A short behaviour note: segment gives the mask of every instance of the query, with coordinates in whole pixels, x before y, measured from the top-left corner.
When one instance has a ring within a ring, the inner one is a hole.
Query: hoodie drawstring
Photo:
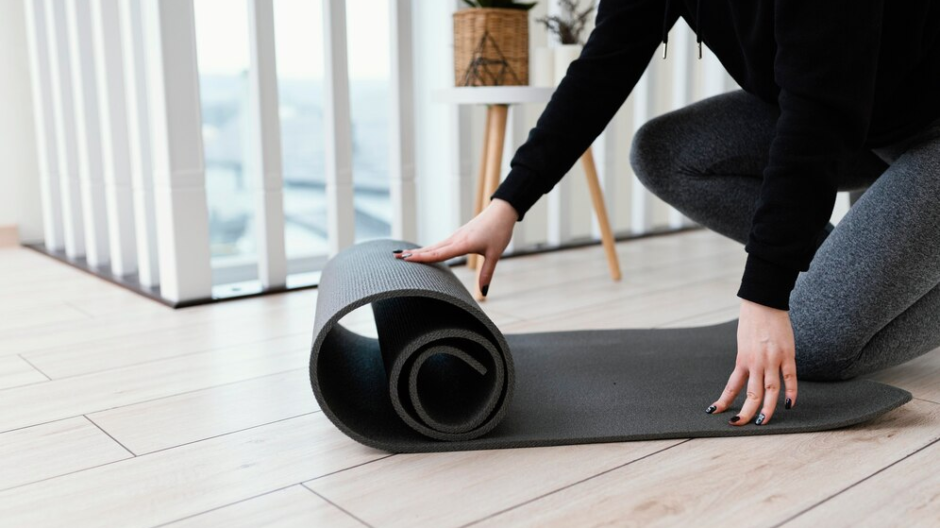
[[[668,44],[669,22],[673,4],[673,0],[666,0],[662,33],[663,53],[662,58],[667,59]],[[702,59],[702,38],[700,29],[701,19],[701,0],[696,0],[696,5],[695,24],[693,29],[696,35],[696,41],[698,49],[698,58]]]
[[[702,59],[702,38],[700,30],[701,20],[701,0],[696,0],[696,15],[695,26],[694,31],[696,35],[696,39],[698,50],[698,59]]]
[[[665,0],[665,9],[663,22],[662,33],[663,52],[662,59],[667,59],[668,43],[669,25],[671,2],[670,0]]]

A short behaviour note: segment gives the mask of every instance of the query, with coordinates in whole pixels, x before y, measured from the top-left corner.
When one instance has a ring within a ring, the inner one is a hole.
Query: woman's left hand
[[[757,414],[756,425],[766,424],[774,413],[781,385],[781,372],[785,390],[786,401],[785,408],[789,410],[796,401],[797,386],[794,336],[788,311],[771,308],[742,298],[737,334],[738,353],[735,367],[721,396],[706,412],[723,412],[729,408],[742,388],[747,386],[747,396],[740,412],[728,421],[733,425],[745,425]]]

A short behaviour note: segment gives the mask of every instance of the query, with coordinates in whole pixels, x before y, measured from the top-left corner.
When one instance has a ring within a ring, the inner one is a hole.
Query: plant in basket
[[[528,85],[529,40],[528,35],[528,12],[536,2],[521,3],[510,0],[463,0],[473,9],[465,9],[454,13],[454,51],[455,85],[462,86]]]

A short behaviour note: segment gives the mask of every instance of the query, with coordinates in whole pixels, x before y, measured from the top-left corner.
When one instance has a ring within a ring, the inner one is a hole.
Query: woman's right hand
[[[498,260],[510,242],[514,226],[519,217],[515,208],[506,201],[496,198],[479,214],[444,240],[429,246],[409,250],[396,256],[410,262],[420,262],[425,263],[438,262],[471,253],[482,255],[485,259],[479,274],[479,286],[482,293],[486,296]]]

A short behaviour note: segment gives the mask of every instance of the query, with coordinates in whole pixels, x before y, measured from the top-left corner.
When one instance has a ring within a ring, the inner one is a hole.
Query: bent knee
[[[681,171],[678,156],[684,140],[677,137],[678,119],[672,112],[649,120],[640,127],[633,136],[633,141],[630,147],[630,165],[638,180],[650,191],[661,198],[666,199],[669,194],[669,189],[674,187]]]
[[[640,127],[634,134],[630,151],[630,163],[637,178],[645,185],[650,188],[659,186],[672,171],[674,163],[674,158],[672,151],[675,125],[672,118],[667,114],[649,120]]]
[[[796,360],[797,366],[797,379],[803,381],[818,381],[823,382],[844,381],[856,377],[852,367],[852,362],[808,360],[799,358]]]
[[[860,351],[860,345],[856,345],[850,337],[840,339],[837,332],[808,337],[796,337],[796,355],[797,379],[811,381],[843,381],[857,376],[855,369]]]

